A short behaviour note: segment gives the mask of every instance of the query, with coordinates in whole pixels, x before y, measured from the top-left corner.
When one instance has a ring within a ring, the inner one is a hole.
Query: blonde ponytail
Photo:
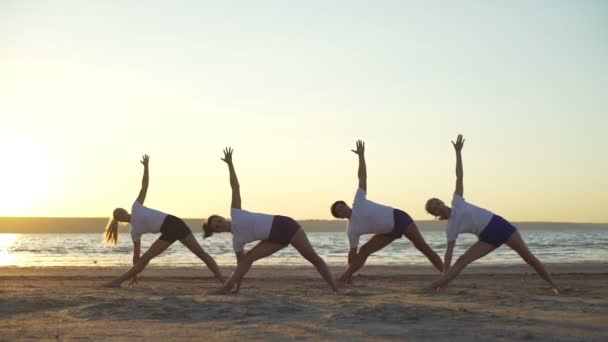
[[[116,246],[117,242],[118,234],[118,222],[115,218],[111,218],[108,222],[105,229],[104,236],[104,244],[110,246]]]

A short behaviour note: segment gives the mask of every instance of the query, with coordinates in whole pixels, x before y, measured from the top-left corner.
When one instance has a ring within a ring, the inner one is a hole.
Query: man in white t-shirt
[[[442,277],[431,285],[432,289],[441,290],[446,289],[449,282],[453,279],[469,264],[493,251],[501,245],[506,244],[518,253],[527,263],[533,267],[540,277],[550,284],[554,293],[559,295],[559,290],[553,281],[550,275],[545,269],[543,264],[531,253],[516,228],[505,219],[483,208],[478,207],[465,201],[463,197],[464,190],[463,181],[463,169],[461,152],[465,139],[459,134],[456,142],[452,142],[456,153],[456,185],[451,207],[446,206],[441,200],[434,198],[429,199],[426,204],[426,211],[442,220],[449,220],[446,229],[447,245],[444,262],[445,269]],[[456,262],[454,266],[450,267],[454,248],[457,237],[463,233],[469,233],[477,235],[479,240],[468,249]]]
[[[348,255],[348,268],[338,280],[348,284],[352,283],[352,275],[362,267],[369,256],[373,253],[383,248],[395,240],[405,235],[419,251],[423,253],[436,268],[441,272],[443,271],[443,264],[440,257],[430,248],[420,233],[412,218],[404,211],[377,203],[367,199],[367,181],[366,166],[364,154],[364,143],[360,139],[356,144],[356,150],[351,150],[359,156],[359,167],[358,172],[359,186],[356,193],[352,209],[343,201],[337,201],[331,206],[330,211],[335,218],[348,219],[347,232],[350,248]],[[360,236],[367,234],[375,234],[360,249],[358,248]]]

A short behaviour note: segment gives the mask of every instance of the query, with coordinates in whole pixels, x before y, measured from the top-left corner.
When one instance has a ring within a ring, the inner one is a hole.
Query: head
[[[116,208],[113,212],[112,218],[108,222],[105,229],[104,236],[104,244],[112,246],[116,246],[117,242],[118,232],[118,226],[119,222],[130,222],[131,216],[125,209],[121,208]]]
[[[426,203],[425,208],[428,213],[442,220],[447,220],[450,216],[451,212],[451,208],[445,205],[443,201],[442,201],[437,198],[430,198]]]
[[[230,221],[219,215],[210,215],[202,227],[204,234],[204,238],[210,237],[215,233],[230,232],[231,228]]]
[[[116,208],[113,212],[113,219],[114,219],[119,222],[129,222],[131,218],[131,216],[128,211],[122,208]]]
[[[339,201],[334,202],[330,208],[331,214],[335,217],[341,219],[351,218],[352,209],[343,201],[339,200]]]

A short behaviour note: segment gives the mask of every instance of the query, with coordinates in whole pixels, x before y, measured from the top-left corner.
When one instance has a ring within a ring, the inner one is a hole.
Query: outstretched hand
[[[145,166],[143,167],[148,167],[149,159],[150,158],[149,155],[145,154],[142,156],[142,160],[140,162]]]
[[[364,153],[365,148],[365,144],[362,140],[358,140],[356,143],[356,150],[350,150],[360,156],[362,156]]]
[[[459,152],[462,150],[465,140],[461,134],[460,133],[457,137],[457,138],[456,142],[452,141],[451,141],[456,151]]]
[[[224,156],[225,157],[220,159],[228,164],[232,164],[232,157],[233,149],[230,147],[228,147],[223,150]]]
[[[127,287],[131,288],[136,286],[138,283],[137,277],[135,275],[131,280],[127,286]]]

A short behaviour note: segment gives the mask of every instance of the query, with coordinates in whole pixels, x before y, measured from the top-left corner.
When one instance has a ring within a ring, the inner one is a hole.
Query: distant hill
[[[102,233],[108,218],[52,218],[30,217],[26,218],[20,217],[0,217],[0,233]],[[543,222],[516,222],[515,225],[519,228],[525,230],[560,230],[583,229],[603,229],[608,230],[608,224]],[[313,232],[341,232],[345,231],[346,221],[338,220],[298,220],[306,231]],[[421,230],[440,231],[445,229],[445,222],[437,221],[418,221],[416,222]],[[202,223],[202,219],[185,219],[186,222],[194,232],[200,232]]]

